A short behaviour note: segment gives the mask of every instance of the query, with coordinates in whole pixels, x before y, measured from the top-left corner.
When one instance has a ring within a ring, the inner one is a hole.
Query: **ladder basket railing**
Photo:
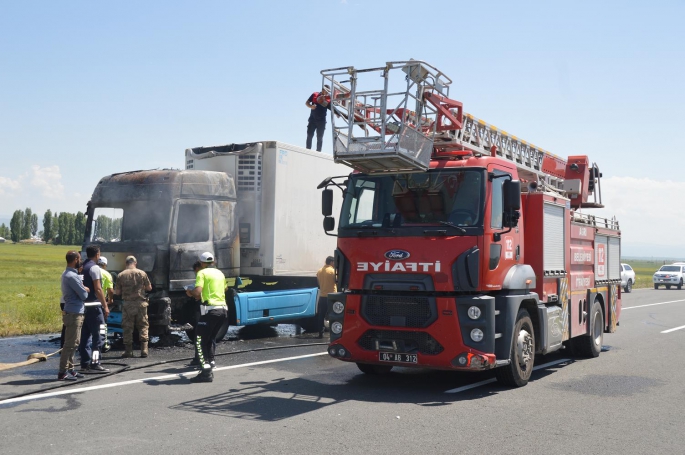
[[[424,62],[411,60],[398,62],[389,62],[383,67],[358,70],[353,67],[336,68],[322,71],[323,83],[331,88],[329,99],[323,102],[331,102],[331,121],[333,133],[333,150],[335,159],[365,173],[425,171],[429,166],[433,148],[433,142],[440,115],[439,108],[427,100],[426,94],[447,98],[451,80],[435,68]]]

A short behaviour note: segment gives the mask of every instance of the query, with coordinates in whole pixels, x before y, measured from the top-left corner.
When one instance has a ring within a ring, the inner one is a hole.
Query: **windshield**
[[[120,207],[98,207],[93,210],[89,241],[94,242],[144,241],[156,243],[168,243],[170,213],[171,209],[170,205],[161,204],[145,201],[135,201]]]
[[[681,269],[680,266],[662,266],[659,270],[659,271],[668,272],[680,272]]]
[[[433,225],[440,226],[442,221],[464,228],[482,226],[484,179],[484,170],[452,169],[449,170],[434,170],[422,173],[371,176],[365,175],[352,176],[348,184],[340,219],[340,228],[361,228],[368,227],[397,228]]]

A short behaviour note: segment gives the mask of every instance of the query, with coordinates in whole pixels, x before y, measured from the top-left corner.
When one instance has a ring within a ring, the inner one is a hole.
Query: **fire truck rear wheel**
[[[590,314],[590,333],[586,335],[577,337],[570,340],[572,344],[572,352],[580,356],[588,358],[593,358],[598,357],[601,351],[603,341],[604,325],[604,318],[602,308],[598,300],[594,300]]]
[[[371,364],[357,363],[359,370],[366,374],[375,375],[381,375],[389,373],[393,367],[392,365],[375,365]]]
[[[504,385],[514,387],[521,387],[526,385],[530,378],[533,370],[535,357],[535,334],[532,322],[528,312],[524,309],[520,309],[518,313],[516,322],[513,333],[512,345],[510,353],[511,364],[495,369],[495,374],[498,382]]]

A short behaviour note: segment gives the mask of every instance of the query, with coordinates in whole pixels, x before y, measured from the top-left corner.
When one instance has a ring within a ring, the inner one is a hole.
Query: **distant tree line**
[[[40,236],[45,243],[50,242],[55,244],[68,245],[81,244],[84,240],[86,225],[86,217],[84,213],[79,211],[75,214],[66,212],[56,213],[53,214],[49,208],[43,216],[43,230],[38,232],[38,218],[29,207],[23,211],[16,210],[11,219],[9,228],[3,223],[0,227],[0,236],[10,239],[15,242]]]

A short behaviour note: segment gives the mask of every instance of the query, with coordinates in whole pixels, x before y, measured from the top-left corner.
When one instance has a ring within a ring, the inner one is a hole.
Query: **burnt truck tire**
[[[376,365],[372,364],[356,363],[359,370],[366,374],[373,375],[381,375],[388,374],[392,370],[393,366],[391,365]]]
[[[531,318],[526,309],[520,309],[518,313],[513,333],[512,344],[509,364],[495,369],[495,375],[498,382],[503,385],[511,387],[521,387],[527,384],[531,376],[533,370],[535,357],[535,334]]]
[[[624,289],[625,293],[631,293],[633,284],[632,285],[632,280],[629,279],[626,284],[626,285]]]
[[[322,329],[319,326],[319,321],[318,316],[315,316],[298,321],[297,324],[307,333],[318,333]]]
[[[598,357],[601,351],[603,341],[604,325],[604,317],[601,304],[595,299],[590,314],[590,332],[589,334],[570,339],[573,354],[585,358],[593,358]]]

